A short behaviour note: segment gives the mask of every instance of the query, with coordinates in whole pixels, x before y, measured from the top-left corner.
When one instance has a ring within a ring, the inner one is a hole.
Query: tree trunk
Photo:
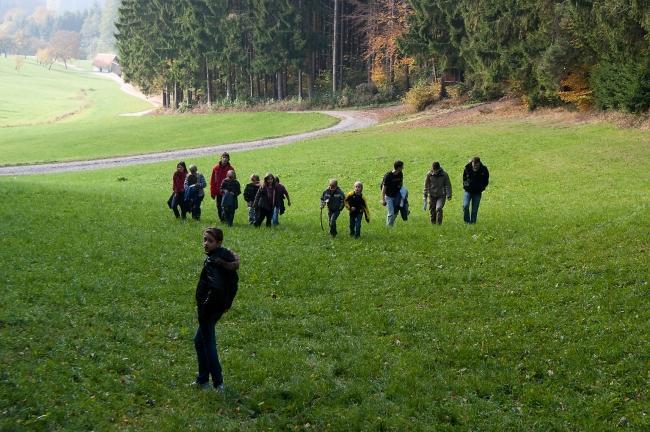
[[[187,97],[188,105],[191,106],[193,102],[193,93],[191,89],[188,89],[187,92]]]
[[[234,100],[233,99],[232,90],[232,73],[230,65],[228,65],[226,75],[226,98],[230,101]]]
[[[268,81],[268,77],[265,73],[264,77],[264,81],[263,94],[264,99],[267,99],[267,95]]]
[[[299,68],[297,74],[298,72],[298,100],[301,101],[302,101],[303,97],[302,80],[302,69]]]
[[[283,99],[282,86],[282,81],[281,72],[276,72],[275,76],[276,84],[277,98],[275,99],[279,100]]]
[[[338,0],[334,0],[333,23],[332,49],[332,98],[335,94],[337,89],[337,52],[338,30]]]
[[[206,94],[208,107],[212,105],[211,80],[209,65],[208,59],[206,57]]]
[[[436,68],[435,61],[435,59],[432,59],[432,66],[433,72],[434,82],[437,82],[438,80]]]
[[[410,69],[408,65],[409,64],[405,65],[405,70],[406,90],[408,90],[411,88],[410,79]]]

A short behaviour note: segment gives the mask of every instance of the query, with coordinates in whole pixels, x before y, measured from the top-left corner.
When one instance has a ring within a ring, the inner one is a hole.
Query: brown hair
[[[224,238],[224,234],[222,230],[218,228],[214,227],[209,227],[204,230],[204,233],[207,234],[211,235],[217,242],[222,242]]]

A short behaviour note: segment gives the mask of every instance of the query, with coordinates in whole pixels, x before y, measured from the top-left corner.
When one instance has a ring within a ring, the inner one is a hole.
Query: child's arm
[[[366,220],[369,224],[370,220],[369,209],[365,198],[362,199],[363,206],[363,210],[365,217]]]

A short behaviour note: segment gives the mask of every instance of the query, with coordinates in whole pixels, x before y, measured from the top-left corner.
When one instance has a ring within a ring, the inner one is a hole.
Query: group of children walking
[[[252,174],[243,191],[243,196],[248,208],[248,223],[258,227],[266,220],[266,226],[279,225],[280,216],[285,212],[285,198],[287,207],[292,205],[288,191],[278,177],[269,172],[261,182],[258,174]],[[205,178],[197,169],[196,165],[191,165],[189,174],[184,161],[180,161],[172,177],[172,194],[168,201],[168,205],[177,218],[186,219],[186,213],[191,212],[193,219],[200,220],[201,210],[201,204],[205,194],[204,190],[207,186]],[[224,152],[212,171],[210,178],[210,197],[215,201],[219,220],[229,226],[233,225],[235,213],[238,208],[238,198],[242,191],[234,168],[230,163],[229,153]]]
[[[288,190],[273,173],[269,172],[262,179],[254,173],[242,192],[248,211],[248,223],[259,228],[264,221],[267,226],[278,225],[280,216],[285,213],[285,205],[292,206]],[[337,236],[337,220],[344,207],[349,211],[349,234],[355,238],[360,238],[362,220],[370,221],[370,214],[366,199],[363,195],[363,184],[359,181],[355,182],[353,190],[346,194],[339,187],[336,179],[330,179],[328,186],[321,194],[321,224],[322,228],[323,210],[326,206],[329,232],[333,237]],[[188,173],[185,162],[180,161],[173,175],[172,182],[173,193],[167,202],[177,218],[185,218],[189,211],[194,219],[199,220],[206,181],[195,165],[191,165]],[[210,195],[215,201],[219,220],[227,225],[232,226],[242,190],[228,153],[224,152],[212,171],[210,178]],[[386,225],[393,226],[398,214],[406,221],[410,213],[407,189],[403,185],[403,162],[398,160],[394,164],[393,170],[384,175],[381,185],[381,204],[387,208]],[[442,168],[439,162],[434,162],[425,177],[423,211],[429,208],[431,224],[442,224],[444,203],[452,198],[452,188],[449,176]],[[481,195],[489,181],[489,172],[476,155],[467,164],[463,173],[463,217],[465,222],[471,224],[476,222]]]

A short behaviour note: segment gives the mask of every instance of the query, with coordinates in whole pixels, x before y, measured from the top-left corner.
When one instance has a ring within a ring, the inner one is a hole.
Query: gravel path
[[[283,137],[211,146],[199,148],[145,154],[112,158],[54,163],[0,167],[0,176],[10,176],[91,170],[159,162],[169,160],[179,160],[202,156],[217,155],[224,151],[233,152],[278,146],[342,132],[366,128],[377,123],[377,117],[367,112],[357,111],[318,111],[340,119],[339,123],[329,128]]]

